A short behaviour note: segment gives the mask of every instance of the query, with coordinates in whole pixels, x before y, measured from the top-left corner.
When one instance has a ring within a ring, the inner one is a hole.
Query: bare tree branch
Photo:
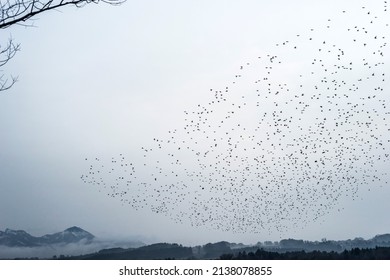
[[[0,29],[4,29],[18,23],[24,22],[29,19],[41,13],[51,10],[70,5],[81,7],[87,4],[92,3],[96,4],[100,2],[104,2],[113,5],[118,5],[122,4],[126,0],[48,0],[44,1],[38,0],[13,0],[15,1],[6,0],[5,2],[1,1],[0,4]]]
[[[65,6],[72,6],[81,7],[87,4],[92,3],[98,4],[100,1],[112,5],[120,5],[127,0],[0,0],[0,29],[5,29],[17,24],[18,25],[30,26],[24,23],[37,15],[51,10],[58,9]],[[20,45],[15,43],[11,37],[5,47],[0,46],[0,67],[2,67],[8,63],[20,49]],[[11,88],[17,80],[17,77],[10,76],[12,77],[9,79],[5,79],[4,75],[0,75],[0,92]]]
[[[0,67],[2,67],[8,63],[15,55],[20,49],[20,44],[15,44],[12,38],[10,38],[5,48],[2,49],[0,45]],[[16,82],[17,81],[17,77],[12,77],[11,75],[11,81],[8,80],[10,79],[4,79],[4,75],[0,75],[0,92],[3,91],[10,89]]]
[[[6,47],[3,49],[0,48],[0,67],[4,66],[9,60],[13,58],[16,53],[16,52],[20,50],[20,46],[19,44],[15,44],[12,38],[10,38]]]
[[[3,91],[5,91],[9,89],[16,83],[18,78],[16,77],[11,76],[11,80],[10,83],[8,79],[5,79],[4,81],[3,77],[5,75],[3,75],[1,76],[0,77],[0,92]]]

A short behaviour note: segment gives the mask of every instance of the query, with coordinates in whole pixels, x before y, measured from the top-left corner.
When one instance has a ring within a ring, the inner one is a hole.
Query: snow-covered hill
[[[88,243],[92,241],[95,237],[90,233],[86,231],[81,228],[75,226],[67,229],[61,232],[56,233],[52,234],[47,234],[40,237],[36,237],[31,235],[25,231],[21,230],[17,230],[7,229],[4,232],[0,230],[0,245],[10,247],[35,247],[51,245],[60,244],[68,244],[77,243],[81,241]]]

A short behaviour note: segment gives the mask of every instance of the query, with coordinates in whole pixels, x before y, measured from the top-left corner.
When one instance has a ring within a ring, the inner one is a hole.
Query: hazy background
[[[174,242],[193,245],[222,240],[249,243],[290,237],[317,240],[323,237],[330,239],[345,239],[359,236],[368,238],[380,233],[390,232],[389,210],[390,190],[389,186],[369,192],[362,190],[359,200],[345,199],[339,203],[345,208],[340,212],[334,211],[319,222],[314,222],[303,228],[281,234],[236,234],[175,223],[166,217],[146,210],[137,211],[105,196],[80,180],[80,176],[85,170],[85,157],[97,156],[108,157],[124,152],[133,154],[132,161],[137,161],[139,148],[157,135],[165,135],[168,130],[175,128],[177,120],[183,118],[183,111],[208,99],[209,88],[222,87],[231,79],[242,64],[262,54],[272,52],[275,43],[290,39],[302,31],[325,23],[333,14],[365,5],[380,10],[384,1],[329,0],[325,1],[257,1],[253,0],[235,1],[226,0],[208,1],[150,1],[130,0],[119,7],[112,7],[103,3],[78,9],[70,7],[40,15],[31,28],[17,26],[0,31],[2,43],[11,35],[21,46],[21,50],[4,69],[6,74],[19,75],[19,81],[12,89],[0,94],[0,228],[23,229],[36,236],[61,231],[75,224],[97,236],[115,238],[133,237],[146,242]]]

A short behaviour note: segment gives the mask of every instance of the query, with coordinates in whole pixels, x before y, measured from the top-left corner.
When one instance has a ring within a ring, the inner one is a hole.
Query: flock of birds
[[[383,1],[379,10],[360,7],[354,11],[341,11],[322,26],[295,35],[289,40],[276,43],[271,54],[263,54],[237,68],[237,73],[230,82],[218,89],[211,89],[209,102],[196,105],[194,109],[184,111],[182,125],[153,140],[150,146],[141,148],[143,158],[134,163],[125,153],[107,159],[99,158],[85,158],[89,169],[80,177],[84,182],[92,185],[109,196],[136,209],[144,208],[169,217],[177,222],[232,232],[283,232],[295,227],[302,227],[334,211],[342,211],[342,199],[357,199],[360,190],[385,186],[390,157],[389,97],[385,89],[386,80],[385,51],[388,39],[385,35],[390,29],[386,22],[387,10],[387,1]]]

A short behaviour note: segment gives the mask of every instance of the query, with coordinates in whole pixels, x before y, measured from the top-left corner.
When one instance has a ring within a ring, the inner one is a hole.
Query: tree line
[[[219,259],[224,260],[390,260],[390,247],[377,247],[375,248],[370,248],[364,249],[356,248],[349,250],[345,250],[341,252],[337,252],[333,251],[329,252],[323,251],[313,251],[307,252],[303,251],[293,251],[281,253],[277,252],[270,252],[263,249],[258,249],[257,251],[248,253],[245,251],[241,251],[235,254],[225,254],[221,255]]]

